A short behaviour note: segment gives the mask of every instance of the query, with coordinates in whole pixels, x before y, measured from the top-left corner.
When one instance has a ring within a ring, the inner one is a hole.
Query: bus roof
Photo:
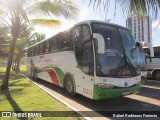
[[[117,24],[104,21],[96,20],[86,20],[88,21],[83,21],[78,23],[73,26],[73,27],[78,25],[85,24],[90,24],[94,22],[106,24],[120,27],[130,30],[130,29],[127,28],[123,26]]]
[[[87,21],[83,21],[76,24],[74,26],[67,30],[60,32],[54,35],[57,35],[64,32],[69,30],[74,27],[78,25],[85,24],[89,24],[89,25],[94,22],[97,23],[95,22],[99,23],[108,24],[109,25],[116,26],[126,29],[131,30],[127,28],[119,25],[117,24],[107,22],[98,20],[85,20]],[[28,47],[26,49],[33,47],[36,45],[41,43],[53,37],[55,36],[53,36],[49,38],[43,40]]]

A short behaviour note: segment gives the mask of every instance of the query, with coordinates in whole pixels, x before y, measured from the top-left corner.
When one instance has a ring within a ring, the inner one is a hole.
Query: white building
[[[128,17],[126,21],[126,27],[130,29],[131,29],[132,33],[137,41],[143,42],[147,44],[150,49],[150,56],[153,57],[154,57],[154,53],[152,45],[152,22],[150,17],[148,16],[143,16],[141,17],[137,16],[131,16],[133,17]]]
[[[132,30],[132,33],[137,41],[145,42],[146,43],[152,44],[152,22],[150,17],[146,16],[139,17],[137,16],[132,17],[134,16],[130,17],[128,17],[126,21],[126,27]]]

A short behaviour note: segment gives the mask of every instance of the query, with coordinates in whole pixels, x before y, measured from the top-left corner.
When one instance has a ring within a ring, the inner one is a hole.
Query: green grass
[[[20,72],[24,74],[26,74],[26,67],[27,66],[23,65],[21,66],[20,67]],[[0,73],[4,73],[6,71],[6,67],[0,67]],[[16,73],[12,70],[11,68],[11,73]]]
[[[54,118],[47,117],[47,119],[60,119],[64,120],[73,119],[71,120],[78,119],[84,119],[81,117],[66,106],[50,96],[34,84],[26,79],[19,75],[12,74],[10,75],[9,86],[9,91],[0,91],[0,111],[72,111],[70,112],[69,113],[74,116],[72,117],[67,117],[68,115],[69,114],[65,113],[64,114],[65,117],[52,117]],[[2,83],[2,79],[4,74],[0,73],[0,86]],[[21,71],[25,73],[25,66],[23,66],[22,68],[21,66]],[[4,70],[6,68],[2,68],[1,66],[0,70]],[[35,118],[36,120],[39,119],[43,119],[41,118]],[[15,119],[17,119],[16,117]],[[46,119],[45,117],[44,119]]]
[[[26,74],[27,69],[25,65],[23,65],[20,67],[20,71],[22,74]]]
[[[1,73],[6,71],[6,67],[0,67],[0,73]],[[12,71],[12,70],[11,69],[11,71]]]

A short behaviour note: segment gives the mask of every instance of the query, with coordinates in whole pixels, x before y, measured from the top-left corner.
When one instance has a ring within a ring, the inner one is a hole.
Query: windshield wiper
[[[130,73],[134,76],[138,73],[136,71],[129,58],[128,57],[126,57],[126,62],[128,63],[130,68],[132,68],[132,69],[134,71],[135,74],[133,74],[133,72]],[[129,61],[127,62],[127,61]],[[129,62],[129,63],[128,62]]]
[[[134,67],[128,57],[125,58],[124,56],[120,61],[117,67],[116,74],[116,75],[121,76],[123,75],[123,77],[127,75],[128,74],[126,74],[128,70],[132,76],[135,76],[137,73]]]

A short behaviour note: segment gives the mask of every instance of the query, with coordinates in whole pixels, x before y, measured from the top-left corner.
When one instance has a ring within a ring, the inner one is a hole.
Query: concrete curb
[[[68,107],[74,111],[78,114],[80,115],[87,120],[93,120],[89,117],[85,117],[85,114],[84,114],[76,109],[76,108],[73,107],[64,101],[60,99],[46,90],[35,82],[30,79],[26,76],[22,74],[18,74],[21,75],[26,79],[33,83],[39,87],[52,97],[56,99]]]

